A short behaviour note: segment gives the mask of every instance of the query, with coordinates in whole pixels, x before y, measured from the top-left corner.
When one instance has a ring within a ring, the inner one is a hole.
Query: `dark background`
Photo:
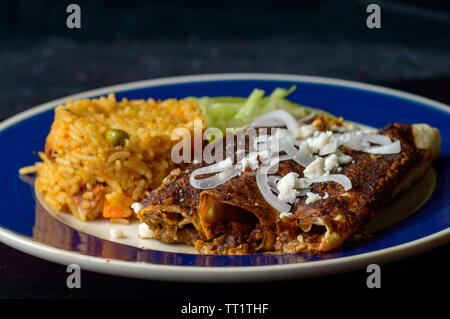
[[[118,83],[168,76],[230,72],[259,72],[316,75],[373,83],[419,94],[450,104],[450,1],[421,0],[411,1],[316,0],[290,1],[285,0],[235,1],[228,0],[166,1],[11,1],[0,1],[0,120],[41,103],[70,94]],[[367,300],[376,296],[389,295],[391,301],[403,295],[434,297],[436,289],[449,284],[449,244],[430,252],[382,267],[382,289],[376,292],[365,287],[366,271],[306,280],[263,284],[213,285],[180,284],[135,280],[83,272],[82,289],[67,290],[65,267],[31,257],[0,244],[0,298],[143,298],[158,302],[186,302],[194,300],[237,302],[252,299],[258,302],[310,298],[322,299],[325,290],[340,296],[359,296]],[[66,24],[68,3],[78,3],[81,8],[81,29],[67,29]],[[381,29],[368,29],[366,25],[368,3],[378,3],[381,8]],[[297,307],[296,303],[289,303],[290,307]]]

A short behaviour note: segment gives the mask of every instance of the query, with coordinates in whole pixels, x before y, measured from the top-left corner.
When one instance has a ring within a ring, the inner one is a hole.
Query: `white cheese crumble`
[[[315,202],[323,198],[318,194],[310,192],[307,192],[307,197],[305,203],[308,204]]]
[[[314,152],[318,152],[326,145],[330,142],[331,137],[332,133],[331,131],[326,131],[328,132],[321,132],[318,136],[307,139],[307,142],[309,145],[314,151]]]
[[[154,234],[153,230],[150,230],[147,224],[143,223],[141,223],[138,227],[138,236],[143,239],[150,239],[154,238]]]
[[[314,152],[314,151],[310,146],[306,140],[304,141],[302,141],[299,146],[299,152],[301,153],[305,153],[309,154]]]
[[[331,171],[339,166],[339,160],[336,154],[332,154],[328,156],[327,156],[324,161],[324,166],[325,170],[330,171]]]
[[[307,178],[297,178],[295,184],[295,188],[303,188],[301,189],[307,188],[311,185],[309,181],[308,182]]]
[[[110,237],[113,239],[119,239],[124,237],[124,234],[122,230],[114,228],[111,228],[110,231]]]
[[[293,204],[292,203],[294,202],[296,198],[298,193],[295,189],[296,184],[296,180],[299,175],[297,173],[291,172],[290,172],[279,180],[276,186],[279,192],[278,197],[281,201],[289,203]]]
[[[247,158],[249,166],[252,170],[257,169],[259,164],[258,157],[258,153],[254,152],[253,152],[249,154]]]
[[[330,142],[321,148],[319,152],[319,155],[323,156],[324,155],[330,154],[335,152],[337,148],[337,143],[333,141],[331,142]]]
[[[143,208],[143,205],[141,203],[137,202],[136,202],[132,204],[131,203],[131,207],[136,214]]]
[[[286,212],[281,212],[279,216],[280,219],[286,217],[291,217],[292,215],[292,213]]]
[[[251,168],[249,169],[254,170],[258,168],[259,164],[258,157],[258,153],[251,153],[246,157],[245,157],[240,161],[241,165],[241,171],[245,171],[246,169],[247,168]]]
[[[316,178],[321,176],[325,173],[323,169],[324,158],[318,157],[305,168],[303,173],[306,178]]]
[[[304,125],[299,127],[297,135],[297,138],[307,138],[312,136],[317,129],[314,125],[310,124],[308,125]]]
[[[346,164],[350,163],[353,159],[352,157],[346,154],[342,153],[342,155],[339,155],[338,158],[340,164]]]

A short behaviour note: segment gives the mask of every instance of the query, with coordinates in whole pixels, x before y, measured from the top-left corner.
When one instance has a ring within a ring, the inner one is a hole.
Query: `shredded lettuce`
[[[239,97],[199,97],[201,98],[188,97],[198,102],[201,108],[206,115],[208,127],[217,127],[225,133],[227,128],[239,128],[251,123],[258,117],[267,112],[279,109],[286,111],[296,118],[302,118],[313,112],[319,114],[323,113],[327,117],[335,117],[324,111],[295,103],[285,99],[289,95],[297,88],[294,84],[290,89],[280,88],[275,88],[269,96],[265,96],[265,91],[260,89],[255,88],[247,98]]]
[[[234,116],[237,119],[244,119],[250,116],[256,112],[257,110],[257,106],[260,105],[265,93],[263,90],[258,89],[254,89],[243,105]]]

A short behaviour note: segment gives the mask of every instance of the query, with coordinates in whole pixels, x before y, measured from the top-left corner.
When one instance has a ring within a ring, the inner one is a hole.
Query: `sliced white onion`
[[[263,115],[255,120],[251,125],[254,127],[270,127],[282,125],[286,127],[291,134],[294,138],[297,134],[299,126],[298,122],[287,112],[283,110],[274,110],[276,111],[271,111]]]
[[[287,153],[291,158],[293,160],[299,164],[304,167],[308,166],[314,159],[311,153],[302,152],[295,147],[293,141],[289,138],[283,138],[279,140],[280,146],[280,150],[281,150]]]
[[[376,154],[395,154],[400,152],[401,150],[401,145],[399,140],[398,140],[394,142],[386,145],[369,147],[364,148],[363,151],[367,153]]]
[[[392,142],[389,137],[383,135],[377,134],[372,134],[362,133],[361,136],[362,139],[371,143],[382,145],[387,145],[391,143],[393,143]]]
[[[312,119],[316,116],[316,113],[314,112],[310,113],[312,114],[307,115],[307,116],[302,118],[298,120],[298,122],[302,122],[303,123],[308,121]]]
[[[281,155],[279,155],[279,153],[274,153],[270,159],[267,159],[262,162],[261,166],[266,167],[267,167],[267,174],[275,174],[278,170],[278,164],[283,161],[289,160],[293,159],[288,155],[287,154]]]
[[[324,175],[320,177],[316,178],[309,179],[308,181],[311,183],[317,183],[328,182],[330,181],[335,182],[343,186],[344,190],[348,190],[352,188],[352,185],[350,180],[346,175],[340,174],[331,174],[329,175]]]
[[[338,147],[339,146],[343,145],[355,150],[361,150],[365,147],[369,147],[369,142],[367,141],[363,141],[361,137],[361,133],[359,132],[345,132],[347,133],[339,134],[333,134],[331,137],[331,141],[336,142]]]
[[[292,159],[289,155],[285,154],[286,155],[279,155],[277,159],[278,161],[279,162],[280,162]],[[272,157],[272,159],[274,158],[276,157]]]
[[[195,175],[191,175],[190,179],[190,183],[194,188],[201,189],[211,189],[223,184],[232,178],[239,175],[241,172],[240,166],[237,165],[216,174],[210,177],[205,178],[201,179],[197,179],[194,177],[200,174]]]
[[[277,186],[277,182],[282,178],[279,176],[271,175],[269,176],[268,177],[268,184],[270,188],[274,193],[279,194],[279,192]]]
[[[268,171],[267,167],[260,167],[256,174],[256,181],[258,188],[266,202],[270,204],[274,208],[278,211],[282,213],[286,213],[290,211],[291,207],[290,205],[278,199],[278,197],[274,195],[269,185],[267,171]]]
[[[359,132],[349,132],[341,134],[333,134],[332,141],[336,142],[338,146],[343,145],[356,150],[374,154],[388,154],[397,153],[401,151],[400,143],[392,142],[389,137],[383,135],[377,134],[369,134],[358,131]],[[371,145],[369,143],[378,144],[381,146],[369,146]]]
[[[215,173],[218,172],[223,171],[233,166],[233,162],[232,162],[231,158],[226,158],[226,159],[217,163],[207,166],[202,167],[197,169],[192,172],[191,176],[196,175],[194,176],[205,174]]]
[[[224,160],[215,164],[199,168],[195,170],[191,173],[190,180],[190,184],[195,188],[204,189],[208,189],[213,188],[226,182],[226,181],[239,174],[240,170],[240,167],[234,166],[230,158]],[[206,178],[200,179],[196,179],[197,176],[205,174],[210,174],[213,173],[219,173],[217,174]]]

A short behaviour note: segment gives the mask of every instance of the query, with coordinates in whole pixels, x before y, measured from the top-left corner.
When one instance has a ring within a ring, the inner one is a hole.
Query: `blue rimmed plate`
[[[178,77],[144,81],[108,87],[71,96],[47,103],[15,116],[0,124],[0,131],[3,154],[0,158],[0,208],[0,240],[6,244],[35,256],[63,264],[77,263],[83,269],[110,274],[140,278],[179,281],[219,282],[234,281],[263,281],[306,277],[355,270],[371,263],[384,263],[416,254],[450,241],[450,158],[450,108],[443,104],[410,94],[367,84],[316,77],[270,74],[221,74]],[[288,87],[295,83],[298,89],[288,97],[295,102],[323,109],[352,121],[375,127],[380,127],[392,122],[415,123],[427,123],[439,129],[443,140],[441,157],[435,164],[437,180],[435,189],[428,201],[413,214],[375,234],[370,240],[347,245],[342,250],[312,257],[305,255],[264,255],[224,256],[198,255],[182,247],[150,246],[137,242],[112,241],[101,234],[79,225],[63,216],[54,216],[37,201],[32,185],[18,175],[18,169],[38,161],[37,152],[42,150],[53,119],[53,108],[69,99],[89,98],[115,92],[118,99],[125,97],[131,99],[152,97],[156,99],[181,98],[188,96],[247,96],[255,87],[270,91],[276,87]]]

